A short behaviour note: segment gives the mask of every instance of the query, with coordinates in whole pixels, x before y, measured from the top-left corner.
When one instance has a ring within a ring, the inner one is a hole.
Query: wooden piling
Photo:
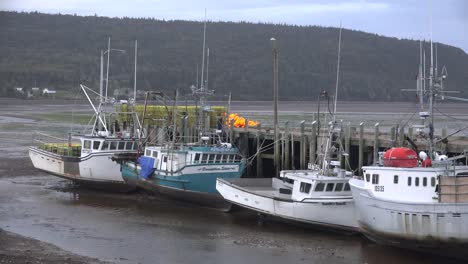
[[[359,125],[359,150],[358,159],[359,157],[358,163],[358,167],[359,175],[362,175],[362,169],[364,157],[364,122],[361,122]]]
[[[309,142],[310,146],[309,147],[309,163],[314,164],[315,164],[316,160],[316,156],[317,138],[317,121],[313,121],[312,124],[312,129]]]
[[[398,140],[399,138],[399,142],[398,146],[403,147],[404,147],[405,143],[405,127],[406,126],[402,125],[399,130],[399,135]]]
[[[349,157],[350,155],[351,145],[351,141],[352,131],[351,126],[348,126],[345,131],[345,151],[347,155],[345,156],[346,158],[345,162],[346,164],[345,169],[349,171],[350,170],[351,170]]]
[[[391,143],[392,147],[395,147],[396,145],[396,127],[394,126],[392,126],[390,132],[391,139]]]
[[[230,122],[230,136],[229,134],[230,143],[232,144],[236,141],[234,140],[235,138],[234,123],[234,119],[231,119]]]
[[[258,129],[256,135],[256,150],[257,148],[256,157],[256,177],[262,177],[263,175],[263,159],[261,158],[260,153],[263,151],[261,150],[262,144],[262,136],[261,129],[260,125],[256,128]]]
[[[302,120],[300,124],[300,169],[305,169],[306,167],[306,146],[305,127],[305,120]]]
[[[290,135],[291,139],[291,166],[290,168],[294,170],[296,169],[295,166],[295,150],[294,146],[295,146],[294,134],[292,134]]]
[[[290,138],[289,125],[289,121],[286,121],[285,124],[285,128],[284,133],[285,137],[284,142],[284,160],[283,169],[287,170],[291,168],[290,165],[290,145],[291,147]]]
[[[373,154],[373,164],[377,164],[378,160],[379,144],[379,123],[376,123],[374,126],[374,137]]]
[[[413,127],[410,126],[408,129],[408,138],[411,140],[413,140]]]
[[[181,118],[180,134],[181,140],[182,142],[187,143],[186,136],[187,138],[186,131],[186,125],[187,117],[186,115]]]

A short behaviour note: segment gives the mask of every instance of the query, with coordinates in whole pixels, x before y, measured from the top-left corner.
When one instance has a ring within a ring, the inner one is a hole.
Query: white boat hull
[[[82,157],[79,166],[80,175],[82,179],[94,181],[106,181],[119,183],[123,183],[125,182],[121,174],[120,165],[110,159],[115,154],[110,152],[106,153],[99,152],[97,153],[92,153],[85,157]]]
[[[279,197],[275,197],[270,194],[276,189],[271,187],[275,185],[275,182],[266,183],[266,181],[273,181],[276,179],[245,179],[231,180],[217,179],[217,190],[225,199],[237,205],[257,211],[261,213],[285,219],[304,223],[354,231],[358,231],[358,224],[355,215],[354,204],[352,199],[310,199],[301,202]],[[244,187],[240,187],[234,183],[242,181]],[[250,186],[245,182],[252,181]],[[278,188],[274,191],[278,192]]]
[[[360,185],[360,180],[351,180],[350,182],[355,203],[356,209],[359,215],[359,223],[362,229],[368,237],[375,241],[398,246],[404,246],[403,244],[410,243],[423,247],[437,247],[443,244],[463,244],[468,243],[468,203],[410,203],[390,201],[376,198]]]
[[[119,190],[120,191],[129,191],[137,188],[133,185],[128,185],[123,179],[120,170],[120,165],[114,162],[110,159],[112,155],[111,153],[99,153],[99,155],[91,154],[85,158],[73,157],[64,156],[40,149],[36,147],[29,147],[29,155],[34,167],[38,169],[57,176],[67,179],[86,184],[91,187]]]
[[[70,179],[80,179],[79,166],[80,158],[66,157],[46,151],[36,147],[29,147],[29,156],[32,162],[34,167],[40,170],[59,176]]]

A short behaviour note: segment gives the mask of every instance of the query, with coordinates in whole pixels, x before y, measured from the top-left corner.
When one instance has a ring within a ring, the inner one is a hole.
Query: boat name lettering
[[[214,171],[231,170],[235,170],[238,168],[235,166],[221,166],[219,167],[203,167],[198,169],[198,171]]]
[[[376,191],[374,192],[384,192],[384,186],[375,186],[374,190]]]
[[[322,205],[346,205],[346,202],[323,202]]]

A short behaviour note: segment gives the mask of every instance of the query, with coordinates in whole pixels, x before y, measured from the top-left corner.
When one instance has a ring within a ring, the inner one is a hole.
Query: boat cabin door
[[[166,170],[168,168],[167,165],[167,155],[162,155],[161,158],[160,166],[160,170]]]

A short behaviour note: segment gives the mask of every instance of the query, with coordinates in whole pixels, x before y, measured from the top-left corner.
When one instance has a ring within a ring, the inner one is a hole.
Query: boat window
[[[90,149],[91,147],[91,141],[89,140],[85,140],[83,145],[83,149]]]
[[[343,185],[343,183],[336,183],[335,190],[335,192],[339,192],[342,191]]]
[[[152,157],[157,158],[158,156],[158,152],[157,151],[153,151],[152,153]]]
[[[151,156],[151,150],[147,149],[146,151],[145,149],[145,156]]]
[[[398,179],[399,181],[398,176],[399,175],[394,175],[394,181],[393,179],[394,184],[398,184]]]
[[[410,177],[408,177],[408,186],[411,186],[412,182],[412,178]]]
[[[163,162],[167,162],[167,156],[163,156]]]
[[[109,142],[108,141],[104,141],[102,146],[101,150],[107,150],[109,146]]]
[[[329,192],[333,191],[334,187],[334,183],[328,183],[326,187],[326,191]]]
[[[307,183],[301,182],[300,187],[300,192],[307,193],[309,193],[311,188],[311,184],[309,183]]]
[[[344,191],[350,191],[350,187],[349,183],[346,183],[344,189]]]
[[[372,184],[379,184],[379,175],[377,174],[373,174],[372,177]]]
[[[125,149],[128,150],[132,150],[133,148],[133,142],[129,141],[127,142],[126,143]]]
[[[133,150],[137,150],[138,148],[138,144],[136,141],[133,145]]]
[[[423,185],[424,187],[427,186],[427,179],[425,176],[423,179]]]
[[[415,186],[419,186],[419,177],[415,177]]]
[[[98,141],[93,141],[93,150],[99,150],[100,144],[102,142]]]
[[[110,150],[114,150],[117,149],[117,142],[110,142]]]
[[[209,163],[213,163],[215,158],[215,154],[211,154],[210,156],[209,154]]]
[[[366,181],[369,182],[370,182],[370,174],[366,174],[365,177],[366,175]]]
[[[125,142],[119,142],[118,145],[118,149],[120,150],[124,150],[125,148]]]
[[[431,185],[433,188],[436,184],[436,181],[435,177],[431,177]]]
[[[198,163],[200,158],[200,153],[196,153],[195,156],[195,158],[193,162],[196,163]]]
[[[316,184],[315,189],[314,191],[318,192],[322,192],[324,190],[325,184],[326,183],[320,182]]]
[[[202,161],[200,162],[205,163],[206,163],[208,159],[208,154],[202,154]]]

